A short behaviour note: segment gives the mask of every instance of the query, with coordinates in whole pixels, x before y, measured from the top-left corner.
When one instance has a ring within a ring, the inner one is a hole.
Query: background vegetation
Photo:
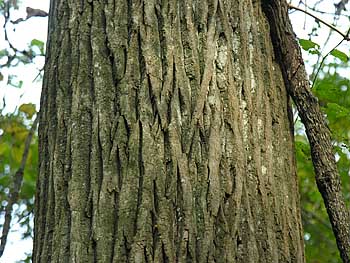
[[[343,185],[343,190],[347,201],[350,196],[349,171],[350,167],[350,154],[349,150],[350,140],[350,49],[348,44],[349,36],[350,20],[349,13],[345,8],[349,7],[348,0],[322,1],[294,1],[294,5],[321,18],[321,21],[293,8],[290,10],[293,23],[293,17],[304,18],[305,22],[303,36],[299,40],[301,46],[305,51],[305,60],[310,73],[310,82],[314,93],[318,98],[328,122],[332,135],[337,163]],[[38,141],[36,133],[27,145],[28,137],[36,128],[37,109],[39,105],[28,103],[17,105],[14,110],[9,111],[9,104],[14,104],[3,97],[0,106],[0,217],[1,243],[4,248],[4,233],[6,229],[5,218],[12,214],[11,227],[19,224],[23,239],[32,238],[33,230],[33,208],[38,159],[37,145]],[[320,195],[316,186],[310,153],[310,149],[303,127],[295,111],[295,141],[301,201],[307,262],[341,262],[330,224]],[[31,65],[35,68],[38,67],[37,59],[44,56],[45,44],[45,39],[36,39],[34,31],[33,37],[24,50],[17,47],[18,43],[12,43],[7,30],[16,30],[16,26],[28,23],[28,20],[47,16],[46,11],[26,7],[26,16],[14,18],[13,14],[23,3],[13,0],[0,0],[0,22],[3,27],[3,31],[0,48],[0,89],[6,89],[7,94],[24,88],[23,73],[18,69],[23,65]],[[336,32],[328,26],[321,26],[324,20],[333,26],[344,30],[343,35]],[[35,81],[40,83],[43,69],[38,68],[37,73],[30,77]],[[321,8],[324,2],[328,2],[328,6],[332,6],[333,10]],[[326,35],[323,42],[318,39],[321,33]],[[19,262],[30,262],[30,253],[26,258]],[[16,188],[20,189],[18,197],[16,195]],[[10,210],[12,200],[16,204]],[[24,156],[27,149],[27,157]]]

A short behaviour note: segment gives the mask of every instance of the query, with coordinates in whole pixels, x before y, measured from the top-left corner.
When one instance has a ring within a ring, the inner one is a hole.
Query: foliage
[[[25,141],[29,132],[35,113],[36,115],[35,105],[31,104],[22,104],[17,112],[3,114],[3,108],[0,112],[0,196],[0,200],[8,200],[8,195],[12,187],[14,174],[20,166],[24,149]],[[32,225],[30,221],[33,212],[35,185],[38,163],[38,139],[35,135],[31,142],[27,162],[25,167],[23,181],[19,198],[17,208],[14,212],[18,224],[25,229],[23,237],[24,238],[32,237]],[[8,201],[3,201],[0,205],[0,213],[4,212]]]

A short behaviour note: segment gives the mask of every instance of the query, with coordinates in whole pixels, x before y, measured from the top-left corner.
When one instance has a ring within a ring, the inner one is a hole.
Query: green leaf
[[[350,80],[343,77],[336,73],[332,75],[325,71],[325,77],[316,81],[313,90],[314,93],[318,98],[321,105],[325,105],[329,102],[336,103],[346,108],[350,108]]]
[[[329,53],[333,56],[340,59],[341,61],[346,62],[349,60],[349,57],[343,52],[337,49],[334,49]]]
[[[328,103],[327,106],[326,111],[329,118],[335,118],[333,119],[345,117],[350,117],[350,112],[348,109],[341,106],[336,103]]]
[[[34,114],[36,113],[36,109],[34,104],[32,103],[26,103],[28,104],[23,104],[19,107],[19,111],[25,113],[28,119],[31,119]]]
[[[32,48],[33,47],[35,46],[38,47],[39,51],[40,51],[40,55],[44,55],[44,47],[45,43],[44,42],[37,39],[33,39],[30,44]]]
[[[3,175],[1,176],[0,177],[0,187],[1,185],[0,189],[3,188],[5,188],[9,186],[11,182],[11,179],[9,175]],[[3,169],[3,167],[0,168]]]
[[[309,53],[314,55],[315,53],[316,55],[320,54],[320,51],[318,49],[311,49],[310,48]]]
[[[5,57],[3,56],[8,56],[8,50],[7,49],[4,49],[0,50],[0,58]]]
[[[9,144],[5,142],[2,139],[2,142],[0,142],[0,158],[4,156],[2,155],[8,154],[10,152],[10,148]]]
[[[299,39],[299,43],[302,48],[306,51],[310,51],[308,50],[313,49],[317,50],[320,46],[320,45],[310,40],[304,39]]]
[[[33,198],[35,193],[35,188],[36,184],[35,180],[24,180],[23,184],[21,188],[20,196],[22,199],[26,199]]]

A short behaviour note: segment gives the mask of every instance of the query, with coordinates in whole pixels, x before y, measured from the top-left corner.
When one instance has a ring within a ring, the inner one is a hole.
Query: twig
[[[39,117],[39,112],[34,121],[26,139],[25,144],[24,150],[19,168],[16,172],[14,176],[13,188],[11,190],[9,197],[8,203],[5,210],[5,220],[2,233],[0,247],[0,257],[2,256],[6,245],[8,234],[10,229],[10,225],[12,217],[12,211],[13,205],[17,202],[19,194],[23,179],[23,175],[26,162],[29,153],[30,145],[38,123]]]
[[[311,89],[313,89],[317,79],[319,73],[323,65],[325,60],[333,50],[334,50],[345,40],[343,39],[333,48],[323,57],[319,66],[314,77],[312,84]]]
[[[348,2],[348,0],[342,0],[337,4],[335,4],[336,10],[337,8],[336,12],[336,15],[340,15],[340,14],[342,10],[346,10],[345,7],[345,6]]]
[[[343,38],[340,42],[325,55],[322,59],[319,67],[318,68],[314,78],[313,81],[311,88],[312,90],[316,82],[319,72],[321,69],[323,65],[326,58],[330,55],[332,51],[336,49],[344,40],[346,38]],[[347,33],[347,35],[349,35],[350,31],[350,27]]]
[[[34,83],[38,78],[40,75],[41,77],[41,74],[44,70],[45,67],[43,66],[39,71],[37,75],[33,80],[32,82]]]
[[[335,14],[339,16],[340,16],[349,17],[340,13],[338,15],[337,11],[336,13],[332,12],[328,12],[320,10],[317,9],[316,6],[311,7],[311,6],[306,3],[306,1],[304,2],[305,1],[301,1],[300,0],[299,5],[301,4],[305,6],[305,8],[306,8],[313,11],[317,13],[329,15],[335,16],[333,15]],[[336,8],[337,8],[337,4],[334,4]],[[291,1],[288,3],[290,4],[293,2]],[[343,0],[341,0],[343,1],[345,0]],[[347,1],[349,0],[346,0]]]
[[[308,15],[314,18],[318,21],[322,23],[330,28],[342,36],[345,40],[350,41],[349,35],[342,32],[334,26],[330,24],[323,20],[311,13],[306,10],[300,8],[290,4],[288,4],[288,6],[290,9],[294,9],[303,12]]]
[[[35,9],[28,7],[26,9],[27,15],[26,19],[20,18],[15,21],[10,21],[10,2],[6,2],[5,4],[4,2],[4,17],[5,21],[3,26],[4,34],[5,41],[7,41],[9,46],[13,51],[14,55],[10,56],[8,53],[7,57],[7,61],[3,64],[0,65],[0,68],[5,67],[9,67],[11,64],[13,60],[17,58],[17,53],[19,53],[23,55],[24,56],[28,57],[28,58],[31,62],[35,56],[31,53],[31,50],[20,50],[15,47],[11,42],[8,36],[7,31],[7,23],[10,22],[13,24],[18,24],[18,23],[26,21],[32,17],[47,17],[48,13],[45,11],[39,9]]]
[[[333,31],[330,29],[327,37],[323,45],[323,47],[321,51],[318,55],[317,57],[317,61],[314,66],[313,69],[312,74],[309,76],[317,76],[317,75],[319,71],[319,67],[318,65],[320,64],[320,60],[324,59],[322,58],[322,54],[325,48],[325,47],[329,41],[331,37]],[[313,82],[312,85],[311,90],[313,87]]]

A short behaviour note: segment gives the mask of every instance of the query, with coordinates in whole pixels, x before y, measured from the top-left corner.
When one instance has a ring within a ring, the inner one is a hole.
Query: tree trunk
[[[225,262],[304,262],[303,241],[294,153],[292,120],[290,112],[290,105],[279,66],[274,58],[267,20],[262,11],[261,1],[244,0],[236,1],[217,0],[127,1],[73,1],[51,0],[47,58],[42,95],[39,133],[40,171],[37,186],[33,262]]]

